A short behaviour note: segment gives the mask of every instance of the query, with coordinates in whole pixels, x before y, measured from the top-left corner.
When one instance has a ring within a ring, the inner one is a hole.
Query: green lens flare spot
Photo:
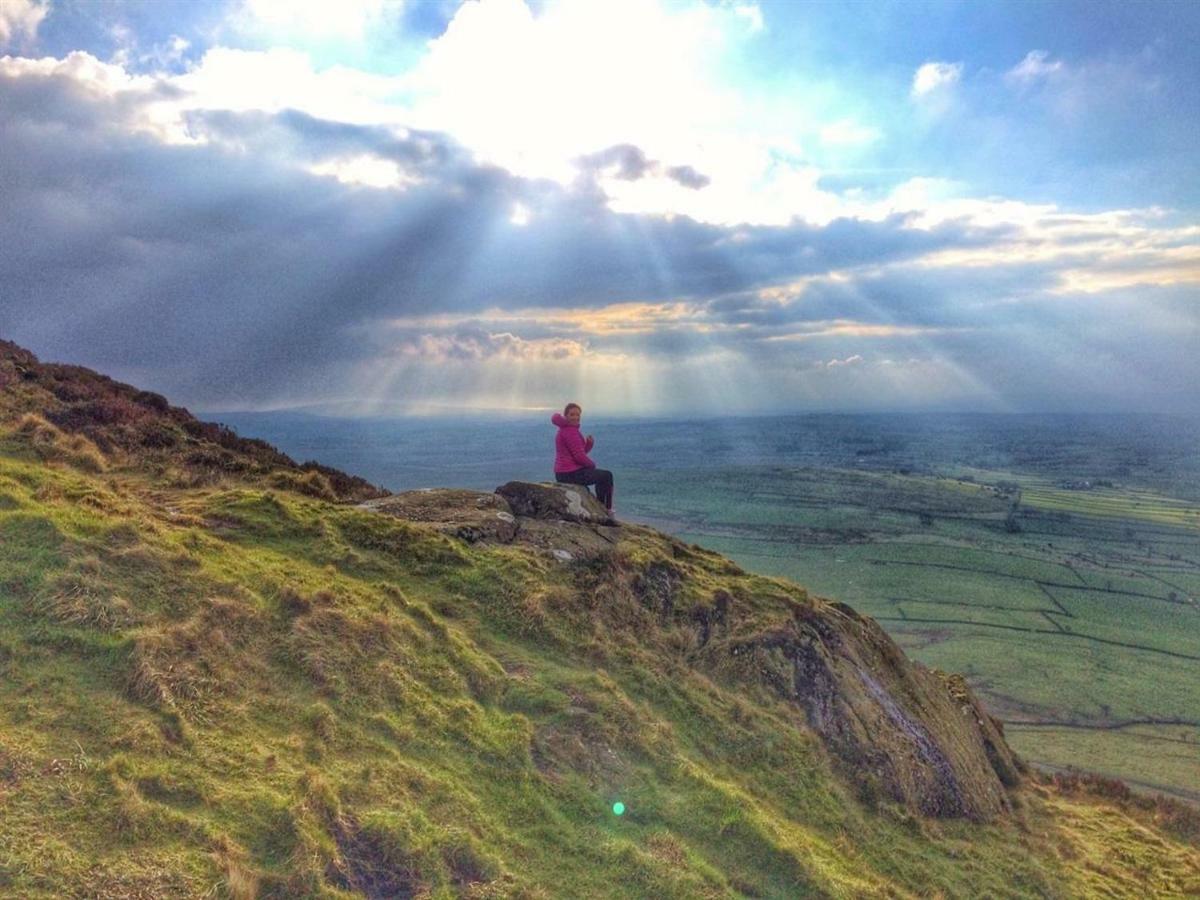
[[[613,804],[612,810],[615,815],[620,816],[624,814],[625,810],[625,805],[618,801]]]

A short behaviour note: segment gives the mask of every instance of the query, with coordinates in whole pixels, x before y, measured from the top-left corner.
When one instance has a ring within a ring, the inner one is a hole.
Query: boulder
[[[611,551],[620,538],[620,529],[606,526],[612,521],[603,507],[583,488],[577,486],[510,482],[493,493],[456,489],[424,489],[405,492],[362,503],[360,507],[407,520],[431,525],[443,533],[471,543],[521,543],[536,546],[563,563],[597,557]]]
[[[610,525],[615,524],[608,512],[585,487],[570,484],[511,481],[497,488],[496,493],[507,501],[514,513],[519,516],[545,520],[559,520],[591,525]]]

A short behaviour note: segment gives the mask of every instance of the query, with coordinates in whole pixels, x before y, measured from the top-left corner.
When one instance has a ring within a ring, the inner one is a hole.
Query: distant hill
[[[748,574],[722,556],[645,527],[604,525],[603,513],[561,488],[511,483],[496,493],[449,490],[391,496],[350,475],[289,457],[84,368],[42,364],[19,346],[0,344],[0,895],[19,897],[974,897],[1185,896],[1200,891],[1200,815],[1174,802],[1134,797],[1118,782],[1030,773],[960,677],[912,664],[874,621],[787,581]]]

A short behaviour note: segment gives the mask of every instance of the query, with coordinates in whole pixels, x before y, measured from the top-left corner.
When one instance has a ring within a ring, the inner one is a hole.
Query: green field
[[[960,469],[958,478],[849,470],[743,467],[692,473],[687,480],[626,479],[627,509],[637,517],[730,556],[754,571],[792,578],[819,594],[842,600],[877,618],[912,655],[927,665],[964,673],[995,714],[1004,720],[1009,741],[1027,760],[1049,769],[1075,767],[1123,779],[1136,789],[1157,790],[1200,803],[1200,503],[1151,490],[1108,483],[1085,487],[1046,477],[976,469]]]

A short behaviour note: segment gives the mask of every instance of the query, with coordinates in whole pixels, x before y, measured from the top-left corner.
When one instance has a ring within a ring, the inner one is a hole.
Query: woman
[[[596,468],[595,464],[587,455],[594,445],[594,439],[590,434],[585,438],[581,435],[579,427],[582,411],[578,403],[568,403],[562,414],[553,414],[551,422],[559,428],[556,437],[556,456],[554,468],[557,481],[585,486],[595,485],[597,499],[606,507],[610,516],[614,515],[613,502],[614,485],[611,471]]]

